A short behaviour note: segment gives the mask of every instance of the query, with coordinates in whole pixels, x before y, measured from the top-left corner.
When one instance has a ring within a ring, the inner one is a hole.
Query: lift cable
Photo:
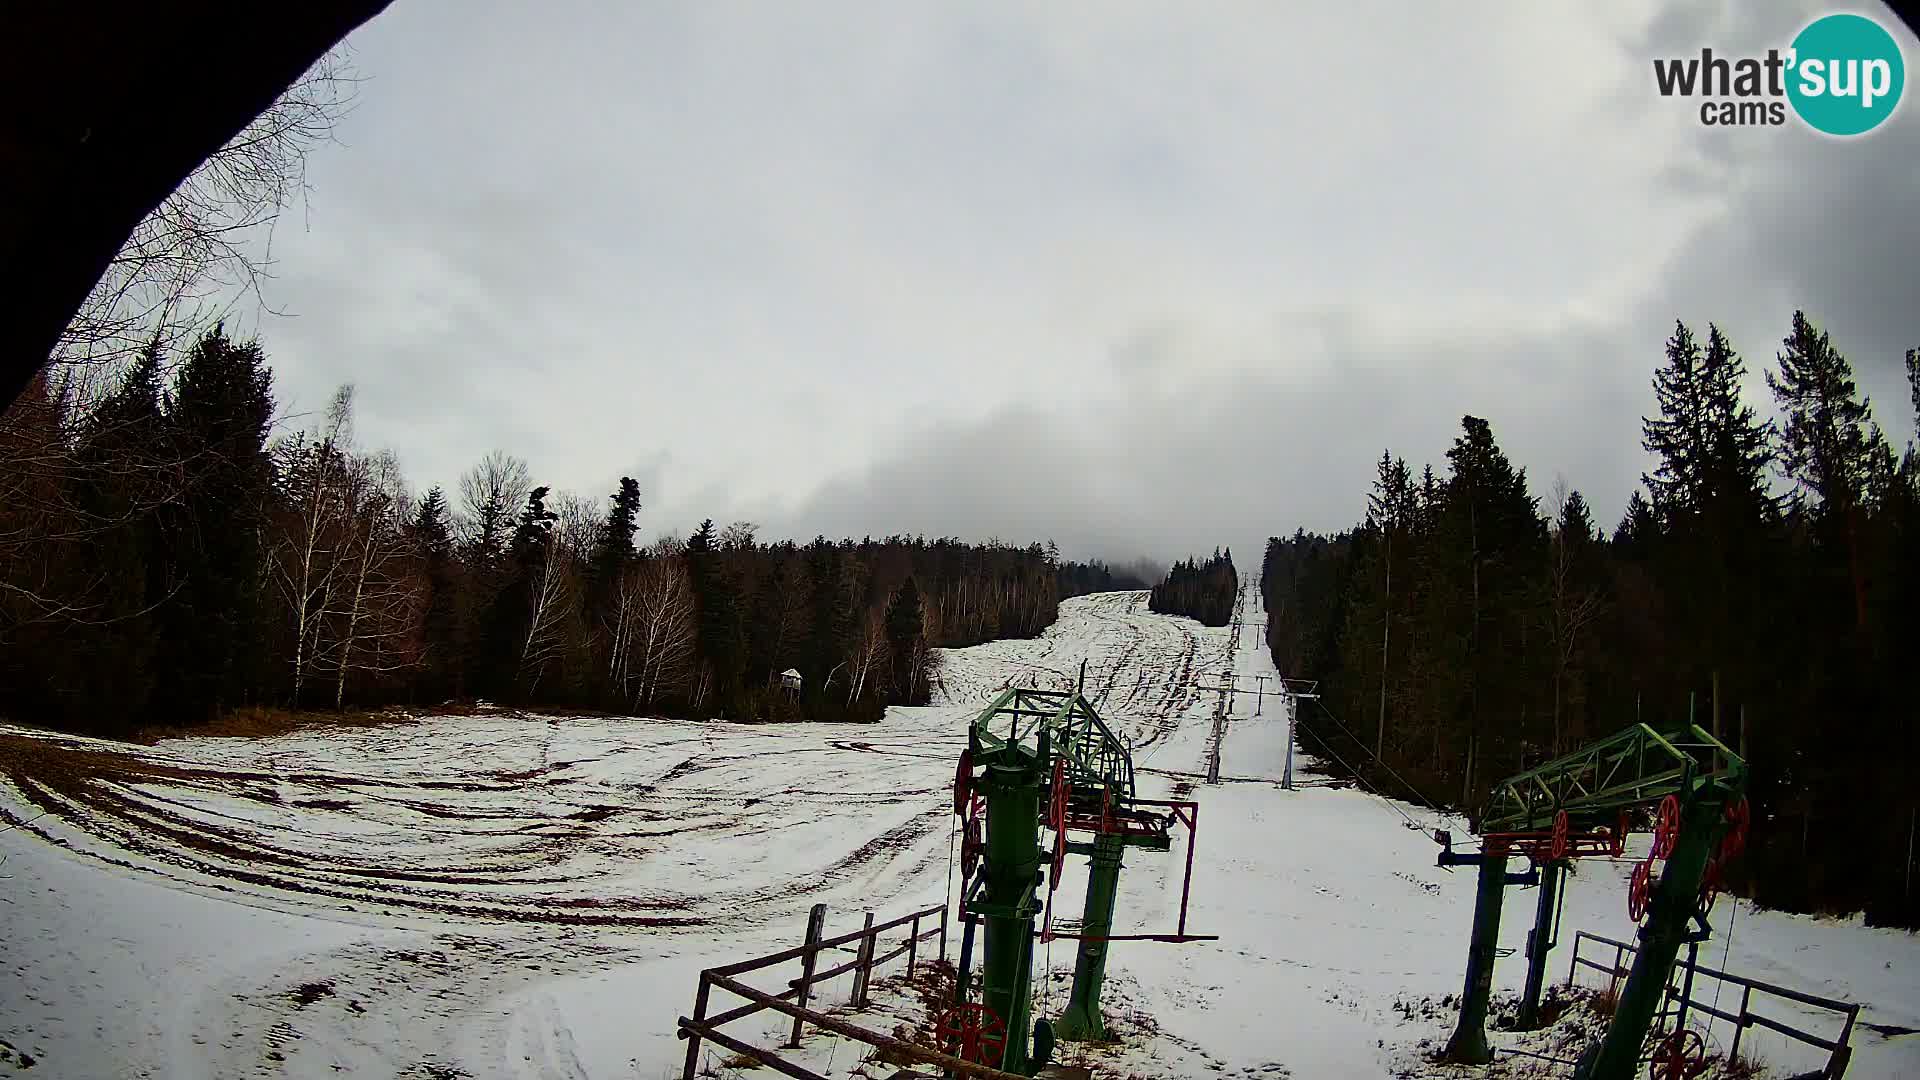
[[[1437,813],[1444,814],[1440,808],[1434,805],[1416,788],[1402,777],[1333,715],[1325,706],[1318,696],[1312,699],[1324,714],[1331,720],[1384,769],[1413,795],[1416,801]]]
[[[1739,907],[1739,900],[1737,896],[1729,894],[1731,908],[1726,933],[1726,944],[1724,949],[1721,969],[1723,973],[1727,971],[1733,937],[1734,924],[1737,919]],[[1721,992],[1725,985],[1725,979],[1716,979],[1716,989],[1713,1006],[1717,1011]]]
[[[958,816],[954,815],[949,818],[950,831],[949,836],[947,878],[946,891],[943,897],[943,902],[951,904],[954,891],[953,876],[954,876],[956,839],[959,834]]]
[[[1424,832],[1428,830],[1409,815],[1393,800],[1387,797],[1367,781],[1361,773],[1350,765],[1334,751],[1327,742],[1308,728],[1300,727],[1297,731],[1313,736],[1316,742],[1345,769],[1354,776],[1356,782],[1369,793],[1379,799],[1407,822],[1407,827]]]

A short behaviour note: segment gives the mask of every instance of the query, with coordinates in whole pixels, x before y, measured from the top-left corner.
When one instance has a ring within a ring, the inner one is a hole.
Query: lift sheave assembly
[[[1195,802],[1145,799],[1137,796],[1131,755],[1080,693],[1008,688],[976,718],[957,766],[953,804],[961,825],[961,914],[964,924],[956,1002],[937,1022],[948,1053],[1010,1072],[1031,1075],[1049,1061],[1054,1038],[1097,1040],[1106,1036],[1099,1003],[1109,942],[1124,940],[1186,941],[1217,940],[1217,936],[1185,933],[1198,807]],[[1113,935],[1111,931],[1123,854],[1128,847],[1168,852],[1173,828],[1184,825],[1189,831],[1179,922],[1173,933]],[[1033,943],[1055,938],[1080,941],[1069,1004],[1056,1022],[1031,1022]],[[1055,931],[1051,904],[1070,854],[1086,855],[1091,863],[1085,906],[1077,932]],[[981,1001],[967,1000],[976,925],[984,928]],[[1041,847],[1041,829],[1052,833],[1051,846]]]
[[[1604,1037],[1583,1055],[1574,1074],[1580,1080],[1627,1080],[1646,1066],[1654,1080],[1688,1080],[1704,1071],[1707,1063],[1700,1037],[1679,1024],[1648,1043],[1680,946],[1705,940],[1724,865],[1743,851],[1749,819],[1746,762],[1696,724],[1665,735],[1642,723],[1637,725],[1495,785],[1479,826],[1481,851],[1456,854],[1447,833],[1438,833],[1441,866],[1478,865],[1479,881],[1461,1015],[1444,1054],[1448,1061],[1481,1065],[1493,1060],[1485,1029],[1504,888],[1510,884],[1539,884],[1537,920],[1527,940],[1528,970],[1518,1018],[1521,1028],[1536,1026],[1559,880],[1568,860],[1584,857],[1621,857],[1634,814],[1652,811],[1652,852],[1630,874],[1629,913],[1639,926],[1640,947]],[[1530,859],[1532,870],[1510,875],[1507,862],[1514,854]]]

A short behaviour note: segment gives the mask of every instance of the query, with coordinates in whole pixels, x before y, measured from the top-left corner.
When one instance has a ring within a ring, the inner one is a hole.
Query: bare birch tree
[[[502,450],[492,450],[461,477],[459,483],[460,511],[455,520],[455,533],[462,545],[481,556],[489,565],[504,553],[515,528],[516,516],[533,488],[530,471],[525,461]]]
[[[282,212],[306,192],[305,166],[308,153],[331,138],[335,124],[349,111],[358,82],[343,47],[329,53],[279,97],[272,106],[202,164],[132,232],[48,357],[50,363],[76,371],[77,386],[89,400],[102,382],[96,377],[151,346],[169,347],[211,324],[248,296],[270,311],[260,294],[260,281],[270,275],[272,231]]]
[[[291,703],[298,708],[310,668],[314,663],[325,613],[330,607],[339,562],[336,550],[348,525],[347,494],[351,437],[353,387],[344,385],[335,394],[320,432],[311,441],[303,431],[280,443],[273,451],[285,507],[271,563],[271,576],[293,623],[292,690]]]
[[[350,526],[342,552],[342,570],[333,614],[339,626],[334,703],[337,710],[343,707],[349,673],[386,674],[411,665],[398,645],[411,638],[422,607],[417,578],[411,572],[411,552],[405,524],[410,505],[396,458],[386,451],[353,463],[345,505]]]
[[[537,687],[549,664],[564,650],[567,640],[566,630],[574,615],[578,600],[574,557],[566,542],[565,529],[557,528],[547,531],[543,556],[533,570],[527,584],[529,592],[529,615],[527,628],[520,648],[519,676],[530,695]]]
[[[697,631],[695,602],[684,556],[676,552],[663,552],[658,544],[653,552],[634,569],[635,586],[633,643],[637,680],[633,699],[636,709],[651,706],[661,692],[684,687],[695,648]]]
[[[575,562],[584,565],[604,527],[606,516],[597,500],[572,492],[562,492],[553,497],[552,504],[557,517],[556,530],[561,534],[561,543]]]
[[[856,641],[850,663],[851,669],[847,702],[850,706],[862,697],[875,670],[886,670],[890,657],[890,646],[887,638],[885,618],[881,611],[868,612],[863,624],[861,633]]]

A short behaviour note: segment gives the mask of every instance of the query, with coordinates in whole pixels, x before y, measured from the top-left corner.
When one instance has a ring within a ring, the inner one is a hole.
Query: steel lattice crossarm
[[[1497,784],[1492,793],[1477,831],[1484,833],[1523,832],[1548,829],[1561,810],[1581,824],[1605,821],[1625,809],[1675,795],[1686,805],[1713,787],[1724,796],[1735,796],[1746,787],[1746,762],[1710,734],[1694,724],[1665,735],[1642,723]]]
[[[982,764],[1031,738],[1043,758],[1050,753],[1065,759],[1068,782],[1079,799],[1095,799],[1110,791],[1114,799],[1129,803],[1134,795],[1133,765],[1127,749],[1079,693],[1015,688],[1004,691],[973,722],[972,741],[976,762]]]

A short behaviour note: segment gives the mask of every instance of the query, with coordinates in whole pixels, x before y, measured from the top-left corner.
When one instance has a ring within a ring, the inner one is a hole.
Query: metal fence
[[[1851,1058],[1850,1039],[1862,1005],[1805,993],[1701,965],[1689,956],[1676,961],[1674,977],[1665,989],[1665,1014],[1674,1018],[1674,1029],[1686,1026],[1690,1012],[1709,1017],[1703,1026],[1710,1030],[1715,1019],[1733,1027],[1728,1059],[1737,1056],[1749,1028],[1765,1028],[1828,1054],[1824,1068],[1808,1075],[1828,1080],[1840,1080]],[[1617,993],[1620,982],[1629,975],[1634,945],[1580,930],[1575,936],[1566,984],[1572,985],[1580,968],[1586,967],[1609,976],[1609,993]],[[1780,1001],[1804,1006],[1807,1010],[1773,1009],[1792,1013],[1831,1014],[1838,1024],[1838,1034],[1828,1037],[1806,1031],[1754,1009],[1756,1004],[1777,1006]],[[1720,983],[1712,1000],[1702,1000],[1696,996],[1696,976]],[[1739,987],[1738,1005],[1722,1009],[1718,1003],[1726,987]],[[1610,963],[1582,955],[1582,944],[1589,945],[1589,954],[1613,950]]]
[[[805,944],[775,953],[702,971],[691,1016],[678,1018],[678,1036],[689,1041],[682,1080],[696,1080],[702,1041],[724,1048],[796,1080],[824,1080],[820,1075],[781,1057],[777,1049],[755,1046],[718,1030],[725,1025],[768,1009],[793,1018],[792,1034],[783,1049],[798,1049],[804,1026],[809,1024],[909,1060],[938,1067],[949,1073],[984,1080],[1023,1080],[1027,1078],[963,1060],[867,1029],[806,1007],[813,988],[849,972],[854,973],[852,1004],[864,1008],[873,971],[904,955],[910,979],[919,960],[919,943],[938,937],[938,958],[945,960],[948,922],[945,904],[919,910],[876,925],[870,912],[862,930],[823,939],[825,905],[815,905],[810,914]],[[800,972],[777,994],[741,982],[739,976],[798,961]],[[851,944],[855,949],[855,958],[823,971],[816,968],[823,951],[844,949]],[[716,988],[747,1002],[722,1012],[708,1014],[711,995]],[[879,955],[882,938],[905,927],[902,941],[890,951]]]

